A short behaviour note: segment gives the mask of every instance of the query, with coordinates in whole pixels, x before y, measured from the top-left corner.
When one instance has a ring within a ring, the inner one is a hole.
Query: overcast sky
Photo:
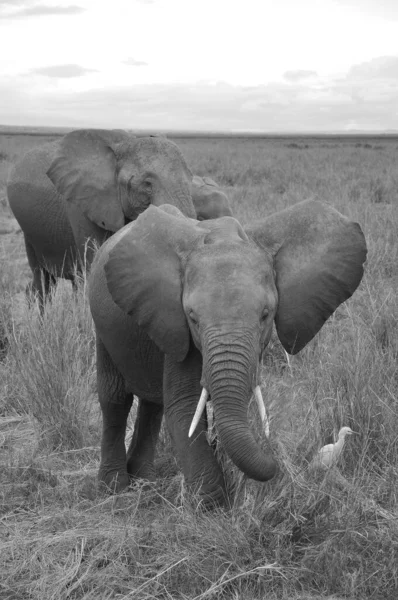
[[[289,132],[294,131],[365,131],[398,130],[398,0],[106,0],[0,0],[0,124],[93,127]]]

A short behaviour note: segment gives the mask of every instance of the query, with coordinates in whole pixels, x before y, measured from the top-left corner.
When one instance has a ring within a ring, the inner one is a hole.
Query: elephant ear
[[[279,301],[275,321],[278,336],[286,351],[295,355],[313,338],[336,308],[351,296],[361,281],[367,252],[365,239],[359,224],[351,221],[330,206],[317,201],[304,201],[246,228],[247,234],[261,247],[273,255]]]
[[[114,232],[124,226],[124,215],[119,201],[116,174],[116,159],[113,148],[115,144],[133,138],[122,130],[105,130],[85,129],[70,132],[61,139],[58,145],[56,153],[48,170],[47,175],[53,183],[60,194],[69,202],[83,212],[88,219],[103,229]]]
[[[126,228],[126,232],[110,252],[105,268],[107,285],[114,302],[138,324],[164,353],[170,354],[178,361],[182,361],[188,352],[190,335],[181,300],[182,292],[180,265],[180,256],[191,247],[195,240],[203,234],[196,229],[194,220],[188,219],[174,207],[166,210],[151,206]]]

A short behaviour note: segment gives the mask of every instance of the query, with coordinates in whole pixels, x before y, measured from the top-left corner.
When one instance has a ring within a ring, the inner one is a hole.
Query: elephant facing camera
[[[224,473],[207,438],[206,399],[211,398],[218,439],[227,455],[243,473],[257,481],[269,481],[279,468],[267,439],[259,447],[248,424],[248,404],[259,383],[260,358],[269,341],[274,322],[279,339],[287,352],[295,354],[308,344],[339,305],[351,296],[361,281],[366,254],[366,243],[360,227],[330,206],[316,201],[304,201],[244,228],[231,216],[201,222],[186,217],[174,207],[150,207],[106,242],[96,255],[89,278],[89,300],[96,331],[98,391],[103,423],[99,480],[116,492],[128,486],[131,478],[140,477],[154,480],[155,451],[163,414],[188,488],[198,492],[204,507],[224,505],[228,502]],[[134,432],[128,451],[124,445],[127,418],[135,395],[139,400]]]

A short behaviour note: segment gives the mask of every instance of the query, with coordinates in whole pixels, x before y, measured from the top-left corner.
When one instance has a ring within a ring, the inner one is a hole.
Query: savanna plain
[[[202,512],[186,490],[165,428],[157,452],[157,483],[136,483],[125,494],[105,496],[96,488],[101,423],[96,395],[94,334],[83,279],[77,295],[66,282],[59,284],[42,320],[36,305],[27,306],[24,289],[30,278],[21,232],[8,207],[5,188],[7,174],[13,161],[29,148],[53,138],[47,135],[13,135],[9,132],[0,136],[0,598],[6,600],[39,599],[223,599],[227,600],[351,598],[396,599],[398,591],[398,138],[176,139],[195,174],[212,176],[228,193],[235,215],[244,225],[309,197],[325,201],[361,224],[369,249],[364,278],[351,299],[339,307],[314,340],[288,363],[275,334],[263,359],[262,390],[271,420],[270,441],[280,466],[278,476],[265,484],[246,479],[217,447],[231,493],[231,509]],[[357,434],[348,438],[338,466],[326,473],[309,468],[310,461],[324,444],[332,442],[341,426],[350,426]],[[255,406],[249,405],[249,415],[260,443],[263,438]],[[128,434],[132,433],[134,418],[132,414]]]

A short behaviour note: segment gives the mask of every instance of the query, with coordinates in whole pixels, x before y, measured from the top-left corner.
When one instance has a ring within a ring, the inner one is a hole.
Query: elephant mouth
[[[208,391],[204,388],[203,388],[191,423],[188,435],[189,439],[192,436],[199,422],[205,408],[209,395]],[[266,410],[264,401],[262,395],[261,389],[259,385],[252,389],[258,408],[266,437],[269,438],[269,421]]]
[[[125,226],[132,222],[133,220],[125,216],[124,219],[124,226]]]

